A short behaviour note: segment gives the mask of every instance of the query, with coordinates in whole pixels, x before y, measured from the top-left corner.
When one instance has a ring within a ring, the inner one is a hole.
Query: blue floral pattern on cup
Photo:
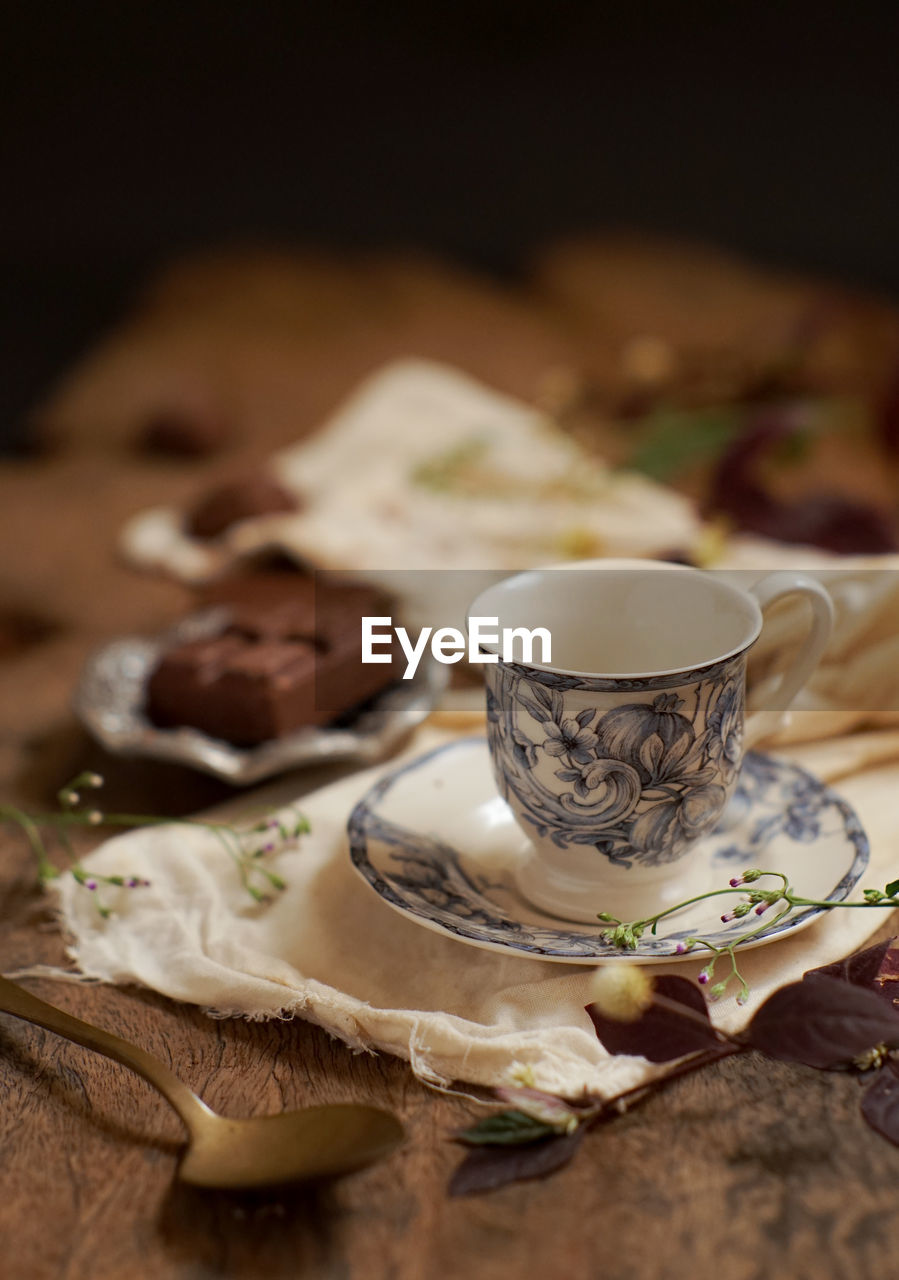
[[[549,839],[559,849],[591,845],[611,864],[621,868],[661,866],[680,857],[696,840],[713,829],[734,789],[743,753],[745,655],[740,655],[695,679],[685,676],[681,685],[628,690],[624,700],[579,687],[576,677],[531,672],[515,664],[495,664],[487,672],[488,737],[497,781],[504,797],[540,839]]]

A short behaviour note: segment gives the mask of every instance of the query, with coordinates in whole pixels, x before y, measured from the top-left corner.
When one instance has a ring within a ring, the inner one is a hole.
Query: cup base
[[[598,918],[600,912],[605,912],[624,922],[631,922],[649,917],[674,906],[707,887],[704,883],[703,867],[697,865],[697,860],[691,860],[691,866],[678,867],[675,875],[663,870],[660,877],[631,884],[589,880],[566,874],[561,868],[548,866],[536,854],[520,866],[515,873],[516,886],[522,897],[539,910],[561,920],[603,927]]]

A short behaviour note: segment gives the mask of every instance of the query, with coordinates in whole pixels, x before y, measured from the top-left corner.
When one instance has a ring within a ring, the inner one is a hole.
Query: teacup
[[[489,746],[497,785],[535,850],[518,871],[518,889],[537,907],[568,920],[595,921],[600,910],[624,920],[644,918],[690,895],[690,851],[716,826],[737,784],[746,740],[745,699],[747,654],[762,629],[764,608],[785,596],[801,592],[812,606],[810,633],[778,685],[777,708],[786,708],[809,677],[827,644],[834,614],[830,597],[816,580],[796,572],[774,572],[746,589],[711,573],[649,561],[608,560],[534,570],[515,575],[483,591],[469,608],[468,617],[496,619],[501,628],[547,628],[551,634],[551,662],[536,661],[519,646],[500,656],[498,645],[484,644],[485,666]]]

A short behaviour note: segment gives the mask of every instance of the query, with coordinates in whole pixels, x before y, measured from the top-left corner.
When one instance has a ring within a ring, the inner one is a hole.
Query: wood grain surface
[[[460,1153],[449,1136],[471,1113],[470,1103],[423,1088],[399,1059],[356,1054],[300,1020],[272,1025],[214,1020],[149,992],[23,979],[45,998],[158,1054],[216,1109],[243,1116],[324,1101],[366,1100],[397,1110],[408,1128],[407,1144],[384,1164],[329,1186],[273,1194],[227,1195],[189,1190],[174,1180],[181,1125],[163,1100],[129,1071],[9,1017],[0,1016],[0,1277],[16,1280],[197,1280],[214,1277],[418,1280],[534,1276],[615,1280],[884,1280],[899,1266],[899,1152],[869,1131],[859,1116],[859,1083],[851,1077],[739,1057],[681,1081],[589,1136],[573,1165],[547,1181],[521,1184],[481,1198],[449,1201],[444,1188]],[[363,373],[388,356],[414,352],[447,358],[513,392],[533,396],[544,372],[612,341],[606,310],[597,321],[574,299],[572,250],[547,260],[534,293],[501,289],[428,262],[371,260],[363,266],[309,259],[199,262],[177,270],[148,297],[139,313],[69,377],[46,407],[44,419],[54,446],[43,458],[0,466],[0,518],[7,555],[0,569],[0,619],[32,619],[0,653],[0,785],[3,797],[48,806],[57,788],[82,767],[96,768],[107,777],[107,806],[171,814],[190,812],[224,797],[225,787],[177,768],[110,759],[76,727],[68,709],[74,680],[89,649],[114,634],[162,627],[184,609],[186,592],[172,584],[137,577],[117,562],[113,540],[124,517],[154,501],[179,501],[309,429]],[[4,827],[0,831],[0,966],[8,975],[33,964],[64,962],[64,946],[22,840]],[[142,458],[132,444],[147,412],[197,396],[222,404],[239,427],[227,454],[200,465]],[[806,285],[772,289],[779,315],[803,302]],[[651,268],[645,268],[637,325],[645,327]],[[656,289],[670,307],[669,266]]]

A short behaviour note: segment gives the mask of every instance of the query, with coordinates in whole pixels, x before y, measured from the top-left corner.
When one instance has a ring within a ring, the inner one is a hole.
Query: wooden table
[[[1,1016],[0,1275],[11,1280],[237,1277],[601,1277],[605,1280],[772,1280],[861,1280],[895,1274],[899,1255],[899,1151],[871,1133],[859,1116],[857,1079],[741,1057],[680,1081],[590,1136],[573,1165],[545,1182],[523,1183],[482,1198],[449,1200],[445,1188],[460,1151],[448,1139],[471,1111],[465,1102],[427,1090],[399,1059],[358,1055],[302,1021],[268,1024],[218,1021],[150,993],[29,978],[26,983],[44,997],[147,1048],[167,1062],[214,1107],[240,1116],[324,1101],[364,1099],[397,1110],[408,1129],[406,1145],[384,1164],[328,1187],[249,1196],[199,1193],[173,1180],[181,1131],[163,1100],[130,1072],[26,1025]],[[164,495],[179,500],[199,487],[200,473],[181,464],[146,461],[88,411],[111,394],[100,376],[94,402],[78,382],[56,411],[64,446],[46,459],[0,466],[0,516],[9,557],[0,571],[0,610],[18,637],[0,660],[0,777],[5,797],[32,805],[50,805],[56,789],[83,767],[105,774],[107,807],[174,814],[191,812],[223,797],[225,788],[182,770],[110,759],[75,726],[67,707],[85,653],[106,636],[164,625],[185,606],[181,587],[139,579],[116,562],[112,545],[122,518]],[[414,330],[421,348],[489,373],[471,335],[471,316],[491,307],[505,337],[493,344],[494,380],[524,393],[536,367],[564,354],[571,331],[482,287],[435,271],[426,290],[419,276],[393,268],[394,293],[361,336],[334,318],[345,304],[309,269],[306,288],[333,302],[325,318],[334,333],[303,344],[309,425],[364,368],[401,346],[400,336]],[[0,964],[5,972],[64,960],[64,948],[23,841],[8,827],[0,829]],[[225,461],[231,471],[298,431],[295,414],[266,431],[257,425]],[[129,362],[118,348],[104,357],[120,370]],[[514,350],[534,357],[526,380]],[[257,350],[253,376],[270,376]]]

